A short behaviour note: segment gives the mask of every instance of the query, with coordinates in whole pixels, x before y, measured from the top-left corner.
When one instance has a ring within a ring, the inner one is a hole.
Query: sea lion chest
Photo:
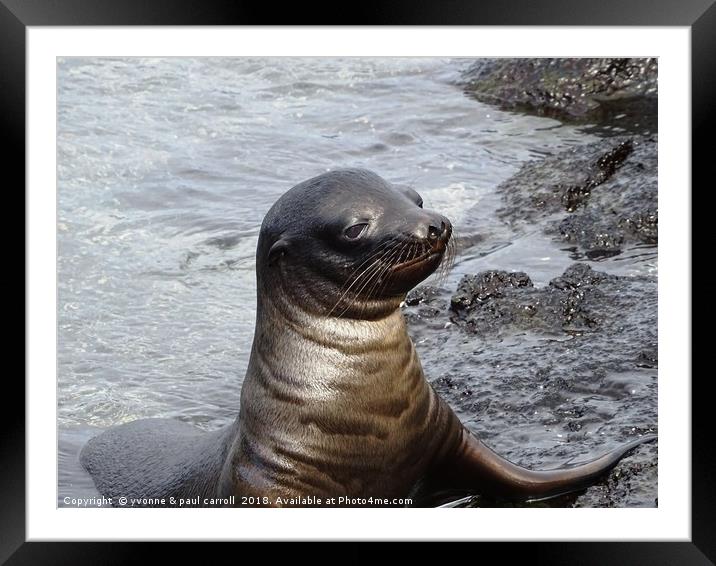
[[[405,497],[425,474],[446,439],[440,433],[446,426],[441,403],[424,377],[414,345],[407,334],[401,312],[379,321],[331,323],[330,328],[306,324],[288,324],[280,334],[258,329],[242,394],[239,434],[234,444],[222,485],[225,493],[274,497],[309,496],[338,497],[343,496]]]

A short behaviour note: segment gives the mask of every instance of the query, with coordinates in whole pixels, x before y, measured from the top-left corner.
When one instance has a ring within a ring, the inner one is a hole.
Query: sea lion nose
[[[429,241],[433,242],[437,241],[440,236],[445,232],[446,226],[445,222],[442,220],[439,227],[433,225],[429,225],[428,230],[428,237],[427,235]]]
[[[419,239],[426,240],[431,244],[434,244],[441,240],[445,240],[449,238],[451,234],[452,228],[450,221],[446,218],[437,214],[425,214],[421,219],[416,222],[412,231],[412,236]]]

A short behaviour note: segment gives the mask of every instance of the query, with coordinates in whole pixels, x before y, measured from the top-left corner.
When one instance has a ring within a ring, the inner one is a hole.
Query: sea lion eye
[[[419,197],[416,203],[419,208],[423,208],[423,202],[422,198]]]
[[[351,240],[355,240],[359,238],[363,233],[368,226],[368,223],[359,223],[354,225],[353,225],[348,228],[344,231],[344,235]]]

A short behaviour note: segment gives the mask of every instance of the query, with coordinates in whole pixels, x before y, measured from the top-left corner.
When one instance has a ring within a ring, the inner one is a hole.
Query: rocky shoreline
[[[658,63],[656,58],[524,58],[520,59],[483,59],[475,61],[462,75],[458,83],[466,94],[482,102],[496,105],[503,109],[524,112],[571,122],[590,124],[604,128],[617,128],[629,133],[653,133],[657,128]]]
[[[657,432],[657,280],[651,276],[617,276],[598,271],[584,263],[574,264],[544,287],[535,287],[526,273],[493,270],[464,276],[452,293],[444,289],[423,286],[410,293],[403,310],[432,384],[476,434],[503,455],[527,467],[548,469],[587,459],[642,434]],[[549,505],[602,506],[656,505],[656,477],[657,445],[643,445],[597,485],[582,494],[552,501]]]
[[[576,147],[539,161],[528,162],[512,177],[497,188],[503,199],[503,207],[497,212],[505,222],[518,229],[537,224],[560,241],[574,245],[589,259],[618,255],[627,244],[657,245],[658,241],[658,211],[657,168],[658,138],[654,135],[647,137],[608,138],[594,143]]]
[[[578,260],[544,285],[536,285],[528,272],[493,269],[466,274],[451,288],[422,285],[409,294],[403,307],[409,328],[434,389],[445,398],[470,429],[501,454],[521,465],[538,469],[554,468],[587,460],[639,435],[658,432],[657,403],[658,346],[657,325],[657,276],[650,274],[626,275],[610,273],[604,261],[613,261],[626,251],[641,247],[655,249],[658,243],[657,135],[655,123],[648,128],[632,127],[649,122],[642,113],[624,118],[632,124],[609,131],[608,137],[524,164],[517,173],[496,188],[502,203],[496,216],[517,235],[540,230]],[[656,60],[612,59],[479,60],[463,75],[463,89],[478,100],[506,108],[599,127],[614,124],[613,108],[625,101],[656,111]],[[592,507],[657,507],[658,444],[643,445],[594,486],[581,493],[529,505]],[[503,504],[474,497],[471,506],[494,506]]]

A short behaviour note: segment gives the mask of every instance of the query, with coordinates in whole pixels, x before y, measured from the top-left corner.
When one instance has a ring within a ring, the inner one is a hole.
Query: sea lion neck
[[[331,281],[317,273],[310,277],[297,274],[279,272],[268,277],[258,273],[257,310],[267,309],[276,310],[289,321],[296,321],[313,326],[325,326],[327,319],[331,319],[338,325],[347,320],[362,321],[375,321],[391,316],[397,311],[405,297],[401,295],[385,297],[375,297],[359,295],[347,283]]]
[[[257,314],[253,348],[267,352],[280,349],[284,356],[287,350],[313,351],[323,367],[326,359],[336,359],[340,356],[352,356],[356,354],[382,351],[391,346],[397,346],[401,343],[410,341],[405,322],[397,300],[391,305],[385,305],[379,316],[372,316],[367,318],[330,316],[315,313],[312,308],[291,301],[283,294],[258,294]]]

